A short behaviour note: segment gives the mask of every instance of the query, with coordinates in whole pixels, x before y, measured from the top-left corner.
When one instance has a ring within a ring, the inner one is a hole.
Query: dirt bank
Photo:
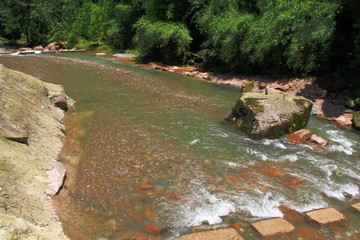
[[[58,136],[64,136],[65,128],[61,121],[64,116],[64,111],[74,102],[64,95],[62,86],[46,83],[28,75],[7,69],[0,64],[0,188],[0,239],[68,239],[65,235],[61,224],[52,205],[52,194],[57,191],[58,181],[63,181],[61,174],[53,171],[55,164],[58,168],[61,164],[57,161],[57,157],[63,145]],[[52,183],[52,189],[48,187]]]

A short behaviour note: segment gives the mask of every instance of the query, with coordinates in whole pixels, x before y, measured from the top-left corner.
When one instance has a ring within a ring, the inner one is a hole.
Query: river
[[[239,221],[248,222],[263,218],[289,216],[296,220],[291,223],[298,227],[305,226],[328,238],[336,236],[341,239],[360,233],[360,215],[349,210],[349,204],[359,199],[360,169],[360,135],[348,129],[341,129],[324,120],[311,117],[308,129],[331,140],[331,146],[325,151],[313,151],[301,145],[290,144],[284,139],[253,141],[224,122],[224,118],[235,103],[239,95],[239,91],[230,87],[221,86],[171,73],[164,73],[124,64],[88,53],[71,53],[51,56],[0,56],[0,63],[9,68],[27,73],[45,81],[64,85],[67,94],[76,101],[76,111],[69,113],[66,121],[69,131],[61,159],[65,165],[74,157],[78,159],[68,177],[71,181],[65,184],[64,191],[55,200],[66,232],[72,239],[127,239],[135,234],[153,233],[149,236],[173,238],[195,228],[209,228],[215,226],[227,226]],[[334,207],[346,213],[347,219],[346,224],[337,224],[337,231],[330,227],[318,227],[302,219],[300,213],[323,207]],[[247,223],[240,230],[245,239],[259,239]]]

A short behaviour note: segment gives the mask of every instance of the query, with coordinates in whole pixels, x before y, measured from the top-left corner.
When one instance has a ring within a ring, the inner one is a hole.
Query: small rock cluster
[[[307,129],[301,129],[293,133],[286,135],[285,138],[290,142],[294,144],[301,144],[301,143],[305,144],[310,147],[314,150],[320,150],[326,148],[329,144],[329,140],[327,139],[323,136],[315,134],[311,132]]]
[[[86,50],[78,50],[74,48],[69,50],[68,48],[69,46],[68,42],[64,41],[59,41],[61,42],[52,42],[50,43],[46,46],[39,45],[32,48],[28,47],[24,47],[13,50],[0,50],[0,54],[18,54],[23,55],[32,54],[45,53],[64,52],[83,52]]]

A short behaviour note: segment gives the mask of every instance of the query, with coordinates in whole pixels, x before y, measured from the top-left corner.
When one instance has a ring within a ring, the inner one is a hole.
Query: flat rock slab
[[[276,235],[280,235],[282,234],[289,233],[295,230],[294,226],[284,219],[280,218],[274,218],[276,219],[265,220],[257,222],[251,223],[254,228],[261,234],[261,236],[266,238],[268,237],[272,237]]]
[[[228,228],[229,229],[222,229],[210,231],[196,233],[185,235],[179,238],[176,239],[178,240],[226,240],[243,240],[243,239],[236,231],[236,230]]]
[[[334,208],[327,208],[325,209],[317,210],[306,213],[306,214],[309,218],[322,225],[340,221],[346,220],[345,216]]]
[[[352,205],[351,205],[353,208],[359,211],[360,211],[360,202]]]

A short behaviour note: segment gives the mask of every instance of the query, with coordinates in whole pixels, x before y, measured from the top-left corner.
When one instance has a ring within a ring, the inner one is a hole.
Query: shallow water
[[[348,210],[349,203],[359,199],[360,169],[360,135],[350,130],[341,129],[323,120],[312,118],[308,126],[311,131],[329,138],[332,142],[328,150],[319,152],[310,150],[306,146],[289,144],[284,139],[253,141],[222,121],[239,96],[238,90],[169,73],[157,72],[123,64],[85,53],[51,56],[12,56],[0,57],[0,62],[6,67],[28,73],[43,80],[64,85],[67,94],[76,101],[77,113],[90,113],[80,122],[85,134],[79,141],[81,152],[75,184],[68,187],[68,198],[70,209],[65,209],[68,218],[76,219],[77,224],[64,221],[64,227],[73,239],[97,239],[103,237],[111,239],[123,239],[136,232],[149,232],[149,227],[158,231],[157,227],[163,229],[160,235],[170,238],[184,233],[194,227],[206,228],[205,224],[231,224],[238,220],[249,221],[261,218],[282,217],[293,209],[300,213],[314,209],[331,206],[346,212],[348,219],[346,225],[340,225],[342,232],[336,233],[330,229],[311,226],[328,238],[346,239],[360,231],[360,216]],[[246,239],[254,239],[259,236],[244,233]],[[141,190],[141,184],[151,185],[151,189]],[[307,225],[302,220],[293,224],[300,226]],[[74,227],[79,233],[74,235]],[[66,145],[70,151],[71,145]]]

